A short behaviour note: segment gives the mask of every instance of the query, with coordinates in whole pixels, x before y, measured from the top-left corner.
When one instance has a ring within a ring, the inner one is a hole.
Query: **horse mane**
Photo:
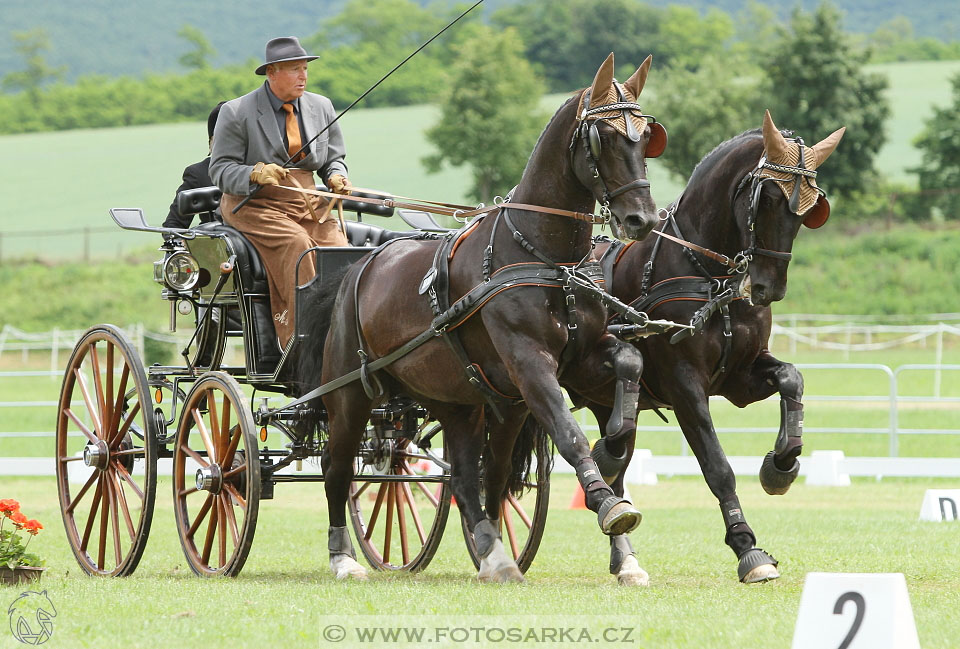
[[[575,93],[560,106],[546,123],[538,138],[528,159],[521,177],[526,174],[527,170],[534,158],[533,152],[535,152],[539,149],[547,131],[554,122],[559,114],[571,103],[575,100],[579,100],[580,94],[584,91],[581,89]]]
[[[711,168],[716,161],[722,158],[725,153],[732,148],[741,144],[743,140],[758,135],[762,136],[762,128],[754,128],[743,132],[719,144],[706,154],[703,157],[694,168],[688,180],[688,185],[692,185],[699,173],[704,172]],[[781,128],[780,132],[786,137],[793,137],[795,132]]]
[[[325,340],[330,327],[335,302],[343,279],[350,267],[346,266],[333,276],[328,276],[323,283],[316,282],[303,289],[299,298],[303,307],[302,312],[298,314],[299,321],[298,327],[306,336],[297,343],[294,383],[297,391],[297,396],[301,396],[320,384]]]

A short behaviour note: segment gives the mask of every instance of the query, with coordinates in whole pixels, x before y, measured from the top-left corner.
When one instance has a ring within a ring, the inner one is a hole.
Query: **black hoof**
[[[756,568],[769,565],[775,569],[778,565],[778,561],[773,557],[761,549],[757,548],[752,548],[740,556],[738,567],[738,574],[739,580],[743,583],[752,583],[779,578],[779,573],[775,570],[758,577],[752,577],[748,575]]]
[[[787,471],[780,470],[776,465],[774,459],[775,452],[771,451],[766,454],[763,460],[759,474],[761,484],[766,493],[773,495],[782,495],[786,493],[798,475],[800,467],[799,461],[795,459],[792,468]]]
[[[605,438],[600,438],[594,445],[591,451],[591,456],[596,463],[602,477],[607,484],[612,484],[626,465],[627,452],[625,448],[621,457],[616,457],[611,454],[607,447]]]
[[[604,534],[614,536],[629,533],[638,527],[642,519],[642,514],[627,499],[616,496],[608,496],[601,504],[598,510],[598,522]]]

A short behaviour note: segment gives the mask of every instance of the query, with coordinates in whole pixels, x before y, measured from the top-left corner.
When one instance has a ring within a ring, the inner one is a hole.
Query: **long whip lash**
[[[432,42],[483,2],[483,0],[478,0],[475,4],[461,14],[441,30],[420,46],[362,94],[352,103],[342,111],[325,127],[303,145],[283,163],[284,169],[320,136],[325,132],[345,114],[395,72]],[[260,184],[232,210],[234,214],[258,193],[262,186]]]

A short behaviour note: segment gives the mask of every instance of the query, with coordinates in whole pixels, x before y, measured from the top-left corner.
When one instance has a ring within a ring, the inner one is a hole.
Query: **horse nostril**
[[[623,222],[625,227],[629,229],[640,237],[644,236],[650,232],[655,224],[654,220],[644,218],[638,214],[631,214],[624,218]]]

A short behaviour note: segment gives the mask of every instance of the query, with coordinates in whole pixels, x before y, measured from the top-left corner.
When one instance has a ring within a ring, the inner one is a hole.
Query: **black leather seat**
[[[242,233],[230,226],[219,222],[209,222],[193,228],[206,233],[223,235],[230,243],[231,248],[237,256],[236,267],[239,273],[244,290],[250,292],[264,292],[268,290],[266,271],[259,254],[253,245]]]
[[[370,224],[353,221],[345,221],[347,239],[352,246],[376,247],[389,240],[411,236],[417,233],[410,231],[394,231]]]

